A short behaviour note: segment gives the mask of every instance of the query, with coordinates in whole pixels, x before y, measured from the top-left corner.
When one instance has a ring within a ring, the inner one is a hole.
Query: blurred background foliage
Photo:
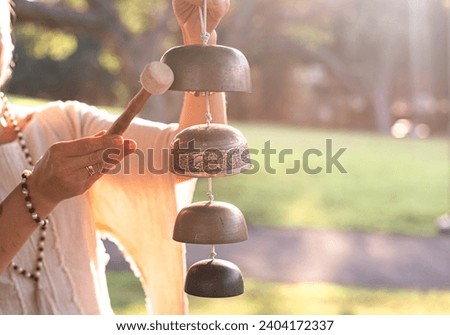
[[[445,133],[448,128],[449,102],[448,97],[449,41],[448,0],[419,1],[415,0],[307,0],[255,1],[233,0],[230,12],[219,26],[219,43],[237,48],[244,52],[252,66],[254,91],[252,95],[228,94],[229,114],[233,119],[250,120],[267,120],[305,126],[373,130],[386,133],[407,128],[407,135],[420,136]],[[123,106],[138,88],[138,76],[147,62],[159,59],[167,49],[181,43],[181,36],[171,9],[171,2],[163,0],[48,0],[36,1],[16,0],[16,38],[17,52],[15,75],[8,90],[13,93],[50,99],[77,99],[91,104]],[[155,119],[167,122],[176,120],[181,102],[181,95],[171,92],[150,103],[143,115]],[[419,124],[422,131],[413,132]]]

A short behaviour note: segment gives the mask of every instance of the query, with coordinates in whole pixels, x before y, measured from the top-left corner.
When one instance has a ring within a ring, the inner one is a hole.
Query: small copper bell
[[[228,176],[240,173],[251,168],[248,145],[246,139],[240,131],[233,127],[223,124],[211,124],[209,125],[196,125],[186,128],[175,136],[170,147],[170,171],[175,174],[189,177],[204,178]]]
[[[222,244],[239,242],[247,240],[248,236],[247,228],[245,219],[241,211],[235,206],[228,203],[216,201],[204,201],[191,204],[191,205],[182,209],[179,213],[176,219],[173,236],[174,240],[181,242],[196,244]]]
[[[251,87],[250,68],[247,59],[239,50],[225,46],[213,45],[188,45],[174,47],[168,50],[161,58],[161,62],[165,63],[171,68],[174,73],[174,81],[172,85],[169,89],[180,91],[221,92],[251,92]]]
[[[215,298],[231,297],[239,295],[244,292],[244,285],[242,275],[240,269],[234,264],[228,261],[220,259],[207,259],[194,263],[188,271],[185,282],[185,292],[191,295],[202,297]]]

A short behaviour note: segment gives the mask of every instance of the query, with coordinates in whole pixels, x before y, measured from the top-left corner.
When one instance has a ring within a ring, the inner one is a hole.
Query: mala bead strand
[[[31,175],[31,171],[27,170],[25,170],[22,174],[22,179],[21,184],[22,188],[22,192],[25,197],[25,204],[33,220],[40,226],[44,226],[48,223],[48,219],[42,219],[37,213],[32,203],[31,198],[28,187],[27,182],[28,177]]]
[[[24,138],[24,135],[19,125],[17,120],[11,114],[9,110],[9,106],[7,97],[1,91],[0,96],[1,101],[2,100],[3,104],[3,108],[2,112],[5,118],[9,120],[12,124],[17,137],[17,139],[19,143],[27,161],[30,166],[33,166],[33,160],[32,158],[26,142]]]
[[[16,133],[18,141],[21,146],[23,152],[28,163],[32,166],[33,164],[33,160],[30,154],[30,152],[26,144],[26,142],[24,138],[24,136],[19,126],[18,127],[18,123],[15,119],[13,122],[14,129]]]
[[[34,272],[29,271],[20,266],[13,261],[11,264],[12,269],[25,277],[38,282],[41,276],[41,272],[43,268],[44,254],[44,250],[45,246],[47,225],[49,221],[47,218],[43,219],[39,216],[33,206],[32,201],[28,187],[27,180],[31,173],[29,170],[25,170],[22,174],[21,186],[25,201],[25,205],[35,223],[39,225],[40,229],[37,248],[38,253]],[[5,96],[3,92],[0,92],[0,99],[3,105],[1,112],[6,120],[13,125],[18,141],[26,160],[30,167],[34,166],[32,157],[21,129],[18,122],[10,111],[7,97]]]
[[[41,275],[42,267],[43,269],[44,252],[45,238],[46,240],[45,234],[46,236],[46,226],[42,226],[40,229],[40,235],[38,245],[38,254],[36,266],[34,272],[31,272],[21,267],[14,262],[11,263],[12,269],[16,271],[18,273],[24,276],[37,282],[39,281]]]

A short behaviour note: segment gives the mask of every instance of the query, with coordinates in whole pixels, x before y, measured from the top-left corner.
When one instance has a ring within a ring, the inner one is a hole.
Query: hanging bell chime
[[[182,209],[179,213],[176,219],[173,236],[174,240],[181,242],[196,244],[222,244],[239,242],[247,240],[248,236],[247,228],[245,219],[241,211],[235,206],[228,203],[216,201],[206,201],[194,203]]]
[[[214,201],[212,190],[212,178],[232,175],[243,172],[251,167],[247,141],[240,131],[228,125],[212,123],[209,100],[210,92],[251,92],[250,68],[247,59],[239,50],[223,46],[207,44],[210,35],[207,31],[207,0],[203,0],[203,6],[199,10],[203,44],[179,46],[170,49],[162,56],[161,61],[170,67],[174,75],[174,80],[169,90],[196,92],[195,96],[205,96],[206,124],[187,127],[175,136],[170,146],[170,171],[177,175],[198,178],[208,178],[208,193],[209,201],[195,203],[181,210],[176,218],[173,239],[181,242],[199,244],[212,244],[211,258],[196,263],[188,270],[185,282],[185,292],[192,295],[211,298],[230,297],[243,294],[244,286],[241,272],[237,266],[230,262],[215,258],[214,245],[245,241],[248,237],[247,228],[244,216],[238,208],[228,203]]]
[[[185,282],[185,292],[192,295],[202,297],[216,298],[231,297],[239,295],[244,292],[244,285],[242,275],[240,269],[234,264],[228,261],[219,259],[205,259],[194,264],[189,268]]]
[[[172,70],[174,74],[174,81],[172,85],[169,89],[180,91],[213,92],[251,92],[251,87],[250,68],[247,59],[239,50],[225,46],[215,45],[187,45],[174,47],[168,50],[161,58],[161,62],[166,63]]]
[[[171,154],[169,168],[174,174],[191,177],[200,178],[218,177],[235,175],[251,168],[248,145],[246,139],[240,131],[233,127],[223,124],[196,125],[186,128],[175,136],[170,146]]]

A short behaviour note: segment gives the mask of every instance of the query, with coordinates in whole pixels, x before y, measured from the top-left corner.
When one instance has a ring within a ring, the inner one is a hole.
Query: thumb
[[[98,132],[93,136],[95,137],[99,137],[104,135],[108,132],[106,130],[102,130]]]

